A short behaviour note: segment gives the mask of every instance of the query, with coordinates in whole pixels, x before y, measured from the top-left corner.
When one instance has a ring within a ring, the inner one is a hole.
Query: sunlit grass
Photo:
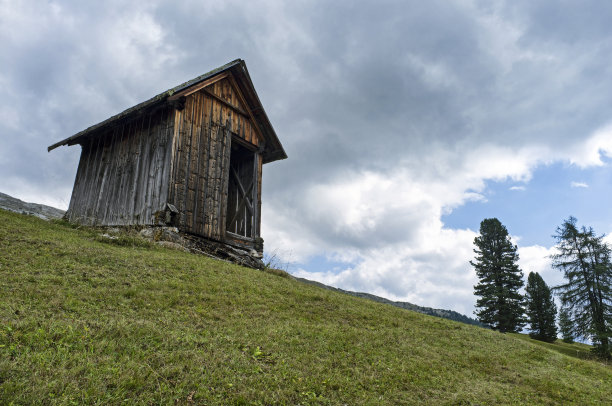
[[[303,284],[283,275],[275,275],[160,247],[126,236],[119,243],[100,238],[95,230],[75,228],[63,222],[50,223],[0,210],[0,404],[316,404],[600,404],[609,402],[612,383],[612,368],[527,339],[411,312]]]

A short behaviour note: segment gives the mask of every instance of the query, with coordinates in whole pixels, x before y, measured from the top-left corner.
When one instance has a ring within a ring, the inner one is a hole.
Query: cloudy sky
[[[0,0],[0,191],[22,199],[67,208],[80,152],[78,145],[46,152],[47,146],[176,85],[239,57],[245,60],[266,111],[290,158],[265,165],[262,232],[268,253],[275,252],[292,273],[347,289],[369,292],[392,299],[457,310],[468,315],[473,313],[475,275],[468,263],[481,219],[499,217],[517,242],[524,272],[539,271],[550,285],[560,281],[559,273],[549,268],[554,229],[571,214],[600,233],[612,232],[611,192],[612,176],[612,3],[597,1],[291,1],[143,1],[139,2],[29,1]]]

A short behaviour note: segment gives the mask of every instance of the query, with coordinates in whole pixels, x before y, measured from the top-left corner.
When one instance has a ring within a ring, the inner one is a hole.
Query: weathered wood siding
[[[207,117],[214,124],[224,126],[228,126],[230,130],[239,137],[256,147],[260,146],[262,137],[257,127],[253,124],[252,119],[246,108],[241,96],[233,84],[231,77],[228,77],[215,82],[194,94],[198,94],[203,97],[209,102],[213,102],[211,117]]]
[[[263,158],[261,154],[257,154],[256,157],[257,175],[256,173],[257,178],[257,182],[256,193],[257,199],[256,203],[257,205],[256,228],[256,236],[259,237],[261,236],[261,215],[262,211],[261,210],[262,200],[261,195],[262,197],[262,178],[263,162]]]
[[[260,236],[261,187],[263,139],[230,75],[186,96],[183,109],[168,106],[95,134],[82,141],[82,151],[68,214],[69,221],[90,225],[150,225],[159,223],[156,213],[164,211],[169,202],[178,210],[177,226],[183,231],[226,242],[228,191],[232,139],[254,154],[249,164],[255,177],[253,185],[254,212],[246,233],[251,238]]]
[[[231,78],[224,78],[186,97],[184,109],[176,112],[174,123],[175,136],[168,201],[179,210],[179,228],[185,231],[221,241],[225,240],[229,170],[232,136],[237,136],[255,150],[261,145],[261,136],[245,108],[240,96],[231,83]]]
[[[88,225],[120,225],[155,224],[155,213],[165,208],[168,197],[168,190],[174,126],[174,108],[168,107],[149,113],[131,121],[122,123],[90,137],[82,143],[82,151],[67,217],[70,221]]]

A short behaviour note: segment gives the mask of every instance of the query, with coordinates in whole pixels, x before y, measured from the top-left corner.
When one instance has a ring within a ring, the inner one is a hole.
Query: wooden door
[[[230,160],[228,187],[227,214],[226,220],[227,231],[237,236],[248,239],[252,239],[256,237],[258,209],[257,198],[257,183],[256,176],[257,154],[249,149],[241,145],[237,142],[232,142],[232,148]]]

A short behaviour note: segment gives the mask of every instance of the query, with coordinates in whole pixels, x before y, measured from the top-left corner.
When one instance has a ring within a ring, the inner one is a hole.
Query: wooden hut
[[[174,225],[181,231],[229,244],[263,251],[260,237],[262,164],[286,158],[286,154],[262,106],[243,60],[237,60],[171,89],[48,147],[49,152],[58,146],[80,144],[82,150],[67,216],[69,221],[86,225],[117,226],[142,225]]]

